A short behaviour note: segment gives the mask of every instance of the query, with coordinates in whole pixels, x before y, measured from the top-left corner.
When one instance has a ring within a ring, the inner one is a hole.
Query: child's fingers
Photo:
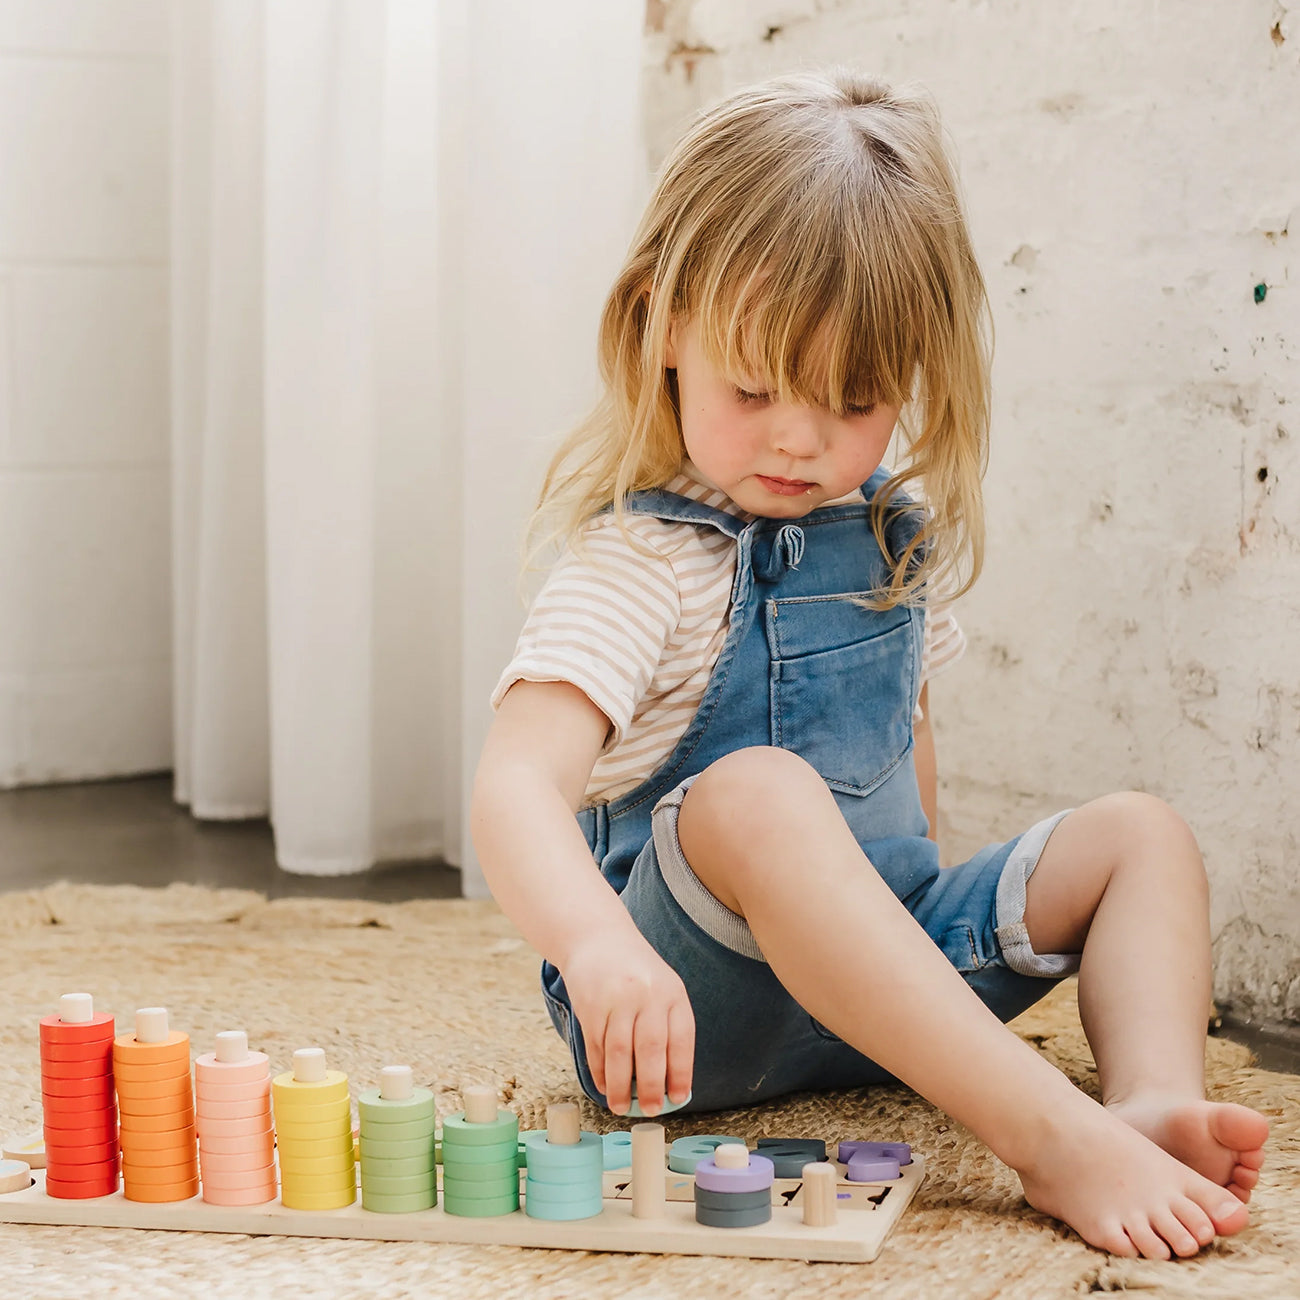
[[[667,1015],[663,1009],[642,1012],[635,1022],[635,1074],[638,1104],[647,1117],[657,1116],[663,1107],[668,1041]]]
[[[610,1110],[618,1114],[624,1114],[630,1106],[633,1063],[633,1036],[635,1012],[615,1011],[610,1017],[605,1028],[604,1049],[605,1098]]]
[[[695,1022],[689,1001],[684,998],[673,1003],[669,1009],[666,1078],[667,1089],[670,1100],[679,1104],[685,1101],[692,1085],[695,1036]]]
[[[586,1025],[582,1026],[582,1035],[586,1051],[587,1064],[597,1091],[605,1093],[605,1058],[604,1051],[605,1023],[601,1023],[597,1032],[588,1032]]]

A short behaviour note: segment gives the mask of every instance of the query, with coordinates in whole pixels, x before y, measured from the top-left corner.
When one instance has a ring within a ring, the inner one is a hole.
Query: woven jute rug
[[[1024,1204],[1015,1176],[968,1133],[902,1087],[802,1096],[740,1112],[668,1121],[668,1139],[690,1132],[902,1139],[922,1149],[929,1161],[929,1178],[875,1263],[847,1265],[529,1250],[509,1248],[0,1225],[0,1292],[32,1296],[259,1297],[282,1291],[326,1296],[583,1297],[743,1297],[1039,1298],[1131,1289],[1155,1296],[1267,1300],[1300,1297],[1300,1079],[1252,1068],[1245,1048],[1212,1038],[1207,1044],[1212,1097],[1241,1101],[1268,1113],[1273,1125],[1268,1164],[1252,1203],[1253,1226],[1187,1262],[1112,1260]],[[297,1046],[320,1045],[358,1088],[373,1086],[382,1064],[406,1061],[437,1094],[443,1114],[459,1108],[459,1088],[475,1082],[495,1085],[526,1128],[542,1127],[548,1102],[581,1098],[568,1059],[539,1002],[536,957],[492,904],[453,901],[380,904],[265,899],[253,893],[174,886],[164,890],[56,885],[39,892],[0,894],[0,1131],[12,1135],[40,1128],[37,1022],[66,991],[89,991],[126,1026],[138,1006],[163,1005],[203,1052],[219,1030],[238,1027],[282,1069]],[[1015,1028],[1083,1088],[1096,1086],[1069,984],[1015,1023]],[[584,1103],[584,1127],[604,1131],[624,1124]]]

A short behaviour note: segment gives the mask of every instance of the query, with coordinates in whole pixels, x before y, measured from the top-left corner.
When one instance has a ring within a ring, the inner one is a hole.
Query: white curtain
[[[594,395],[593,343],[599,303],[624,249],[644,186],[637,103],[642,5],[635,0],[337,0],[174,0],[172,156],[175,796],[202,818],[271,817],[281,866],[314,875],[355,871],[381,860],[439,855],[464,868],[466,893],[483,892],[466,840],[462,807],[488,718],[486,698],[522,618],[517,579],[519,533],[549,438],[578,417]]]

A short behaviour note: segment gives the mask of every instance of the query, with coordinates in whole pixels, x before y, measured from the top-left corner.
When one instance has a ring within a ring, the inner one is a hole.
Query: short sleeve
[[[927,610],[925,619],[919,691],[931,679],[954,665],[965,653],[967,641],[963,631],[948,605],[937,603]],[[921,720],[923,716],[918,699],[913,716],[914,722]]]
[[[494,711],[516,680],[569,682],[585,692],[612,724],[605,745],[606,753],[622,740],[680,619],[681,600],[674,568],[649,537],[658,523],[636,516],[626,522],[632,543],[609,515],[588,524],[579,547],[567,549],[550,572],[528,615],[512,657],[490,698]]]

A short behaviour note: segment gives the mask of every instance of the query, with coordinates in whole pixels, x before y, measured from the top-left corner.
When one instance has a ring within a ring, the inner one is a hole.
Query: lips
[[[756,475],[760,483],[768,490],[778,495],[790,496],[801,495],[816,485],[812,482],[779,478],[762,475]]]

